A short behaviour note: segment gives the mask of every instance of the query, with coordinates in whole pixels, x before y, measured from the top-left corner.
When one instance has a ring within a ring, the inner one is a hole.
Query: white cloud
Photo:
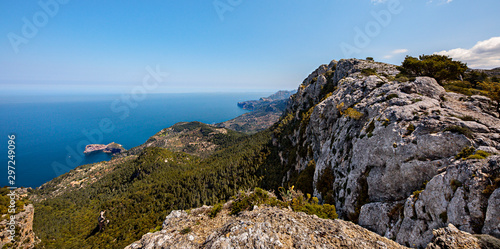
[[[454,0],[438,0],[436,1],[440,4],[447,4],[452,2]],[[434,0],[429,0],[428,3],[430,3],[434,2]]]
[[[434,54],[447,55],[451,57],[456,60],[467,62],[468,66],[472,68],[480,68],[487,69],[491,68],[500,67],[500,37],[493,37],[487,40],[477,42],[472,48],[468,49],[458,48],[447,51],[441,51]]]
[[[391,50],[390,54],[384,56],[384,58],[389,59],[393,57],[394,55],[406,53],[410,50],[406,49],[397,49],[392,51]]]
[[[371,3],[375,4],[379,4],[384,3],[388,0],[371,0]]]

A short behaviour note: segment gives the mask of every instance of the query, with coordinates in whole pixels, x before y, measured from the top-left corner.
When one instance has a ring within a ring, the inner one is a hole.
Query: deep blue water
[[[149,95],[141,101],[123,99],[119,95],[105,96],[5,96],[0,99],[0,152],[1,156],[0,181],[0,186],[8,185],[7,174],[7,146],[9,134],[15,134],[16,150],[16,182],[15,186],[36,187],[80,165],[92,163],[111,159],[106,153],[82,154],[86,143],[106,143],[115,142],[121,144],[127,149],[137,146],[143,143],[150,137],[162,129],[182,121],[198,121],[211,124],[226,121],[246,112],[237,107],[237,102],[254,99],[269,95],[269,93],[201,93],[199,94],[155,94]]]

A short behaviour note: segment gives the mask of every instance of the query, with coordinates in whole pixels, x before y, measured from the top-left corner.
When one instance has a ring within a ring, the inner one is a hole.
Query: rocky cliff
[[[293,181],[293,175],[300,174],[309,166],[313,166],[312,187],[315,195],[336,206],[342,218],[352,220],[369,229],[405,245],[424,247],[433,237],[432,230],[452,223],[462,230],[472,233],[487,233],[498,237],[500,222],[498,207],[500,172],[500,157],[494,155],[500,151],[500,121],[490,104],[490,100],[482,96],[466,96],[445,91],[433,78],[425,77],[399,81],[397,77],[398,71],[394,65],[362,60],[348,59],[321,66],[306,78],[293,97],[285,115],[292,125],[281,134],[277,135],[274,142],[280,149],[281,163],[291,168],[283,181]]]

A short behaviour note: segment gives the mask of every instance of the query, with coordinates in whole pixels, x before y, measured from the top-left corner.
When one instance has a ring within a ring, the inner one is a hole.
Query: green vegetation
[[[244,192],[242,191],[236,196],[231,209],[231,214],[235,215],[242,211],[249,210],[255,206],[265,205],[275,207],[290,207],[293,211],[306,213],[312,215],[316,215],[321,218],[328,219],[336,219],[338,216],[336,212],[335,206],[327,204],[322,205],[318,204],[318,199],[308,194],[306,198],[301,191],[295,191],[293,185],[290,189],[286,190],[283,188],[280,189],[280,193],[283,200],[278,200],[278,198],[272,194],[259,188],[255,188],[253,192]]]
[[[153,136],[144,144],[133,148],[118,156],[138,155],[146,148],[146,144],[150,144],[150,147],[158,147],[167,149],[174,152],[183,152],[205,158],[211,155],[216,150],[220,150],[230,146],[245,138],[245,134],[227,129],[217,128],[213,126],[198,122],[181,122],[170,127],[170,129],[164,129]]]
[[[475,150],[475,148],[473,147],[464,147],[455,157],[455,159],[464,159],[474,154]]]
[[[415,197],[414,198],[418,199],[419,195],[424,191],[422,190],[417,190],[415,191],[411,194]]]
[[[309,160],[308,164],[304,170],[302,170],[298,176],[296,181],[295,182],[292,178],[289,183],[297,187],[295,188],[299,190],[300,190],[304,193],[313,193],[314,189],[313,188],[313,181],[315,169],[316,164],[314,160]]]
[[[486,95],[494,101],[496,102],[496,108],[497,112],[499,115],[500,117],[500,84],[497,80],[497,82],[493,81],[485,81],[479,84],[484,89],[485,89],[487,93]]]
[[[463,135],[469,138],[472,138],[473,136],[473,134],[471,130],[466,127],[456,126],[451,126],[449,127],[448,127],[443,130],[444,132],[449,131],[453,133],[458,133]]]
[[[159,225],[153,229],[150,230],[149,233],[152,233],[160,231],[162,228],[162,227],[163,226]]]
[[[415,126],[411,123],[410,123],[407,128],[407,133],[406,131],[405,135],[410,135],[414,132],[415,128]]]
[[[374,61],[374,58],[372,57],[366,57],[366,60],[369,61]]]
[[[475,120],[472,116],[467,115],[465,116],[458,117],[462,120],[465,121],[475,121]]]
[[[373,68],[363,68],[361,71],[362,74],[366,76],[375,75],[377,75],[376,70]]]
[[[462,182],[458,181],[460,180],[452,179],[450,183],[450,185],[454,193],[459,187],[461,187],[463,185]]]
[[[8,214],[11,198],[7,194],[11,193],[7,186],[4,187],[0,188],[0,216],[6,214]],[[15,214],[24,211],[25,199],[15,200],[16,212],[12,214]]]
[[[333,185],[335,181],[335,176],[333,171],[330,167],[326,167],[321,173],[316,184],[316,188],[321,194],[323,198],[325,203],[333,204],[334,202],[334,194]]]
[[[442,222],[445,223],[446,223],[448,219],[447,212],[445,211],[446,212],[442,212],[439,216]]]
[[[34,227],[35,233],[43,240],[41,245],[47,248],[122,248],[138,239],[152,228],[157,227],[172,210],[187,209],[204,205],[211,205],[227,200],[241,189],[248,189],[259,185],[274,186],[278,185],[274,179],[281,171],[274,172],[267,160],[275,160],[269,157],[270,130],[252,136],[248,136],[233,145],[215,152],[205,159],[179,152],[174,152],[160,148],[145,148],[136,160],[130,160],[116,166],[113,171],[91,185],[68,193],[36,203]],[[110,223],[104,232],[95,232],[99,210],[105,210]],[[53,188],[48,188],[34,193],[39,194],[50,193]],[[269,177],[264,181],[264,176]]]
[[[396,76],[396,80],[402,82],[410,80],[417,76],[427,76],[435,78],[446,90],[463,94],[468,96],[475,95],[482,95],[487,96],[492,100],[491,104],[495,106],[500,117],[500,79],[496,77],[489,77],[484,71],[472,70],[467,70],[466,64],[459,61],[455,61],[451,58],[441,55],[423,55],[418,58],[407,56],[400,67],[396,67],[401,72]]]
[[[192,231],[191,227],[187,227],[183,229],[179,232],[182,234],[187,234],[191,232]]]
[[[399,96],[396,94],[389,94],[386,98],[386,100],[390,100],[394,98],[398,98]]]
[[[341,115],[345,115],[349,117],[357,120],[361,118],[364,115],[355,109],[350,107],[346,109],[343,107],[345,107],[344,102],[341,103],[336,106],[336,107],[340,114]]]
[[[209,217],[211,218],[215,218],[220,211],[222,211],[222,207],[223,207],[221,203],[217,203],[219,204],[215,204],[212,208],[210,212],[210,213]]]
[[[353,108],[349,108],[345,111],[345,115],[351,118],[358,120],[363,116],[363,114]]]
[[[253,192],[248,192],[240,191],[236,197],[235,197],[231,207],[231,215],[235,215],[243,211],[249,210],[255,206],[263,205],[283,207],[286,207],[286,204],[283,202],[278,200],[275,196],[264,190],[260,188],[255,188]]]
[[[489,177],[488,182],[490,182],[490,185],[486,186],[484,190],[483,189],[482,194],[489,198],[490,195],[498,188],[500,188],[500,172],[497,170],[496,172],[492,172],[494,173]]]
[[[373,119],[369,124],[367,128],[366,129],[366,133],[370,134],[374,131],[375,127],[375,124]],[[369,137],[371,137],[370,135]]]
[[[484,159],[488,157],[489,155],[490,154],[486,152],[481,150],[477,150],[473,147],[464,147],[455,157],[455,159],[461,159],[465,160],[474,159]]]
[[[321,101],[332,95],[332,94],[336,89],[336,85],[335,87],[333,79],[334,73],[336,71],[330,70],[325,73],[325,77],[327,81],[327,83],[323,86],[322,87],[320,92],[319,99],[321,99]]]
[[[459,61],[455,61],[447,56],[441,55],[422,55],[418,58],[407,56],[400,67],[397,69],[401,71],[402,76],[410,77],[425,76],[433,77],[442,85],[445,81],[454,80],[458,80],[463,73],[467,70],[466,64]]]
[[[477,87],[475,88],[467,81],[455,80],[451,80],[453,81],[448,81],[443,84],[443,87],[448,91],[450,91],[460,93],[468,96],[475,95],[487,95],[485,91],[481,88]]]

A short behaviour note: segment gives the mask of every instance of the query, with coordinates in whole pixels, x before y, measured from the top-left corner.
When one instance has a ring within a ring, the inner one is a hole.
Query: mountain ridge
[[[268,129],[251,136],[245,136],[203,158],[152,146],[139,151],[127,161],[117,165],[111,173],[90,184],[91,188],[76,189],[35,204],[41,214],[35,213],[35,227],[47,247],[55,247],[70,238],[91,247],[118,240],[117,245],[129,245],[161,221],[170,211],[215,204],[227,200],[240,190],[258,186],[276,191],[281,187],[293,186],[320,199],[323,203],[334,204],[341,217],[355,222],[403,245],[424,247],[433,240],[433,230],[443,228],[449,223],[454,224],[461,230],[472,233],[485,233],[498,236],[498,201],[500,182],[500,157],[495,155],[499,151],[500,135],[499,121],[489,99],[482,96],[468,96],[447,92],[432,78],[420,77],[398,81],[399,72],[394,65],[355,59],[346,59],[322,65],[305,79],[291,99],[284,114]],[[86,239],[79,236],[74,229],[87,229],[92,226],[93,213],[103,208],[110,208],[110,229],[104,234],[95,234]],[[73,228],[67,223],[61,222],[58,233],[47,233],[55,215],[51,210],[55,207],[60,208],[58,214],[69,219],[78,219],[82,224],[81,228]],[[67,205],[79,205],[81,216],[76,218]],[[124,224],[132,224],[138,228],[132,233],[124,229]],[[93,205],[86,204],[83,200],[94,201]],[[116,206],[122,200],[126,205]]]

